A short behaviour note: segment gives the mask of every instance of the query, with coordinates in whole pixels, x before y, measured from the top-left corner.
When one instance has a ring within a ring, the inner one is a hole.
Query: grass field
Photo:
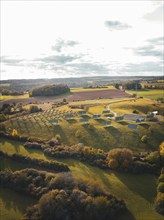
[[[25,95],[11,96],[10,95],[8,96],[0,95],[0,101],[3,101],[13,99],[20,99],[29,98],[29,94],[23,94]]]
[[[155,212],[153,205],[154,200],[156,192],[156,184],[157,178],[153,175],[143,174],[145,175],[136,175],[119,173],[111,171],[107,171],[87,165],[76,160],[66,159],[59,159],[56,161],[61,161],[68,165],[72,172],[74,177],[78,178],[81,176],[85,178],[87,177],[93,179],[106,191],[113,194],[119,198],[124,200],[131,214],[126,216],[121,216],[119,220],[163,220],[162,216]],[[10,141],[3,138],[0,143],[0,149],[6,152],[11,154],[15,152],[32,157],[45,159],[48,160],[41,152],[37,151],[35,153],[31,150],[25,150],[21,143],[14,141]],[[10,164],[7,167],[13,169],[14,166]]]
[[[137,99],[139,100],[132,101],[128,101],[112,104],[110,106],[112,110],[118,113],[132,113],[134,109],[135,110],[139,111],[139,113],[143,114],[147,114],[148,112],[155,111],[160,111],[158,112],[163,113],[164,111],[164,104],[157,104],[157,102],[153,100],[143,99]]]
[[[148,90],[138,91],[137,92],[137,96],[139,96],[150,99],[156,99],[161,98],[163,97],[164,99],[164,90],[162,89],[146,89]],[[132,91],[128,90],[127,92],[132,94],[136,94],[136,91]]]

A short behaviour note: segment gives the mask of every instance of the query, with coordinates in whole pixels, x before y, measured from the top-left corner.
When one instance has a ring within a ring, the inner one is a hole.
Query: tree
[[[119,85],[120,86],[117,82],[115,85],[116,90],[117,89],[119,89]]]
[[[142,88],[141,84],[134,82],[129,82],[124,85],[126,90],[137,90],[135,89],[140,90]]]
[[[132,157],[133,155],[131,150],[125,148],[121,149],[122,148],[116,148],[118,149],[113,149],[108,152],[108,162],[109,166],[113,166],[114,169],[114,167],[117,168],[126,168],[130,165],[132,161]]]
[[[30,113],[40,112],[39,111],[41,110],[37,107],[39,106],[33,105],[31,105],[30,108]]]
[[[12,136],[17,136],[18,135],[18,131],[15,129],[13,129],[11,133]]]

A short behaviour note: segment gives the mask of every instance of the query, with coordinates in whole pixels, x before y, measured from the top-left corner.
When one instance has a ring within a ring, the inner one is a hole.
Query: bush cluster
[[[59,145],[54,147],[44,146],[44,153],[46,156],[62,158],[72,158],[77,159],[81,161],[89,163],[89,164],[97,166],[101,168],[106,168],[108,167],[106,161],[106,154],[103,150],[97,149],[90,147],[84,147],[80,145],[76,144],[78,145],[69,146]]]

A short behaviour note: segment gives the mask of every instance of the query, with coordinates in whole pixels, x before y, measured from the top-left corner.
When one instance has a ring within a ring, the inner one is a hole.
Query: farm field
[[[8,96],[0,95],[0,101],[13,100],[15,100],[20,99],[20,100],[24,99],[28,99],[29,98],[29,94],[23,94],[25,95],[21,95],[15,96],[17,95],[13,96],[15,95],[11,96],[11,95]]]
[[[114,86],[105,86],[108,88],[71,88],[71,92],[81,92],[90,91],[94,91],[98,90],[98,91],[106,89],[105,90],[115,89]]]
[[[138,96],[150,99],[156,99],[164,97],[164,90],[162,89],[148,89],[141,91],[137,91],[137,97]],[[133,91],[133,92],[129,90],[128,89],[128,93],[134,94],[135,92],[136,94],[136,91]]]
[[[57,159],[57,161],[61,161],[68,165],[76,179],[81,176],[86,177],[93,179],[107,192],[109,192],[115,195],[120,199],[124,199],[128,208],[132,215],[124,216],[120,216],[119,220],[162,220],[162,216],[155,212],[153,205],[154,198],[156,191],[156,176],[148,174],[141,175],[124,174],[111,171],[105,171],[85,164],[76,160],[68,159]],[[1,144],[1,150],[11,154],[15,152],[19,154],[27,155],[34,158],[40,158],[48,160],[42,153],[38,151],[34,152],[33,150],[26,150],[20,142],[3,139],[1,142],[3,146]],[[19,215],[22,213],[23,209],[19,205],[19,200],[14,199],[15,209],[13,211],[12,206],[4,206],[4,196],[0,193],[1,200],[2,202],[3,213],[7,212],[9,216],[15,212],[20,212]],[[6,161],[6,166],[10,169],[15,170],[19,169],[18,164],[16,168],[15,166],[8,161]],[[27,201],[27,205],[31,204],[35,201]],[[14,195],[10,195],[14,198]]]
[[[70,94],[66,94],[58,96],[42,97],[29,97],[28,93],[23,96],[2,96],[0,100],[1,102],[0,104],[9,104],[15,102],[15,103],[22,102],[23,104],[27,104],[33,102],[33,103],[36,102],[40,103],[49,102],[62,101],[64,97],[65,98],[70,102],[75,101],[79,101],[103,99],[107,99],[122,98],[131,97],[131,95],[125,92],[119,90],[113,89],[106,89],[94,90],[94,89],[87,91],[85,89],[81,89],[80,92],[76,91],[76,90]]]
[[[112,89],[101,89],[103,90],[98,90],[86,91],[74,92],[71,96],[66,99],[69,101],[81,101],[85,100],[100,99],[109,99],[118,98],[131,97],[131,95],[127,93],[120,90]]]

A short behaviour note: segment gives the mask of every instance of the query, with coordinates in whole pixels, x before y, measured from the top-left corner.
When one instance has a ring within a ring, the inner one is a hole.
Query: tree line
[[[17,154],[13,153],[15,154],[10,155],[6,153],[5,153],[2,151],[0,151],[0,157],[8,158],[14,161],[16,161],[24,164],[31,167],[32,166],[34,166],[40,168],[57,172],[66,172],[70,171],[67,165],[54,161],[47,161],[42,159],[30,158],[30,157]]]
[[[65,84],[55,84],[51,85],[46,85],[41,87],[35,88],[32,90],[31,90],[30,94],[31,98],[33,96],[55,96],[60,95],[65,93],[69,93],[70,92],[70,88]]]

